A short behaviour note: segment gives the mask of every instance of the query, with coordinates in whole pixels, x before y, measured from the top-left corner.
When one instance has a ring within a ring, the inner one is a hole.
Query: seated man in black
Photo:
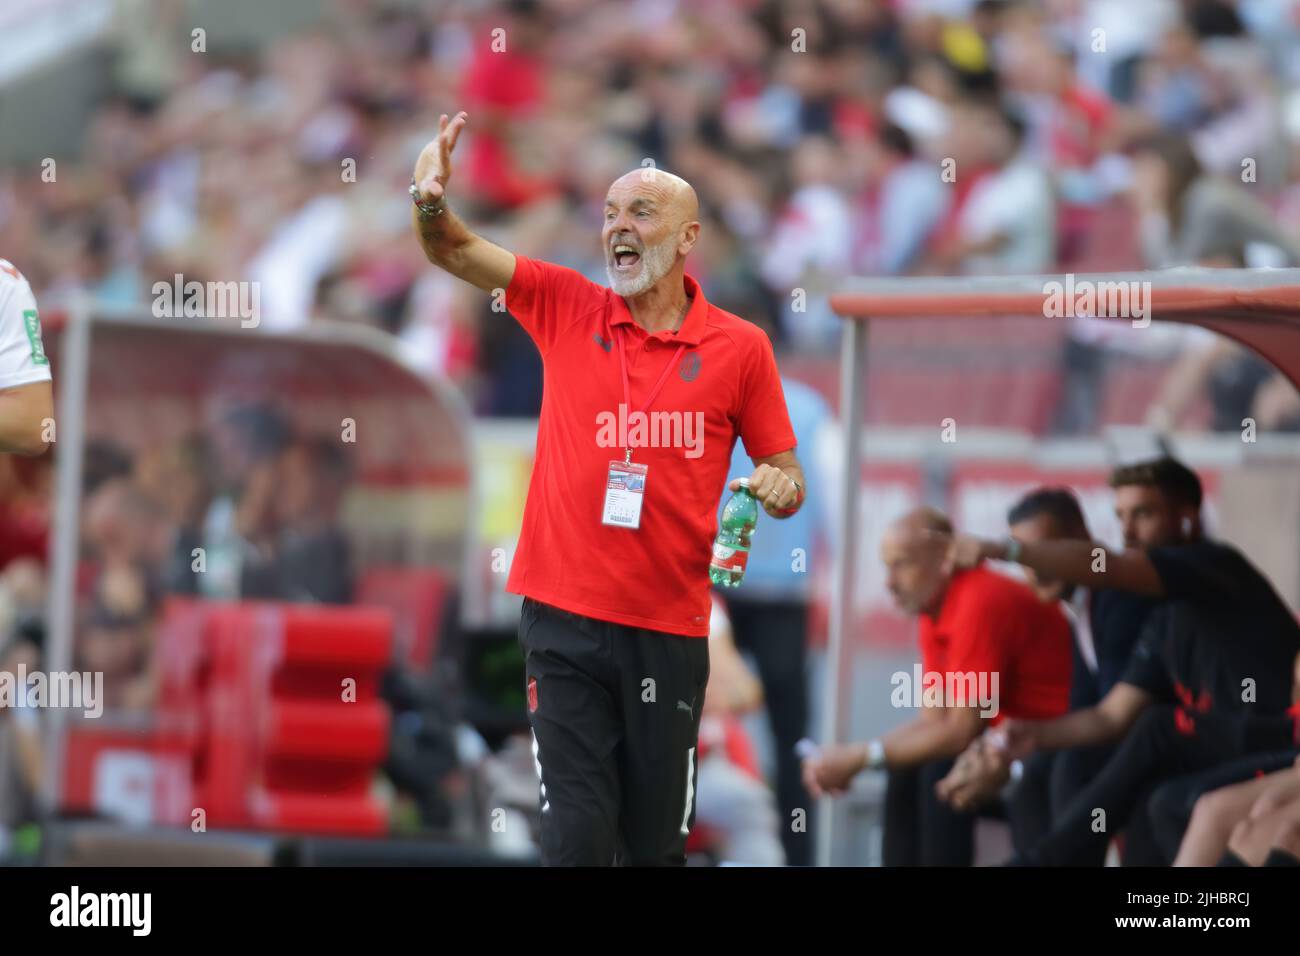
[[[1294,746],[1291,723],[1283,718],[1290,703],[1291,665],[1300,646],[1300,626],[1265,578],[1233,547],[1204,538],[1200,524],[1201,486],[1194,472],[1169,458],[1117,470],[1112,485],[1145,484],[1161,488],[1176,511],[1186,544],[1116,552],[1082,541],[991,542],[960,535],[951,542],[949,560],[957,567],[973,566],[986,558],[1016,561],[1044,576],[1094,588],[1113,588],[1164,599],[1150,615],[1124,675],[1097,705],[1049,721],[1008,721],[1002,730],[1009,756],[1022,759],[1035,751],[1122,742],[1103,770],[1074,799],[1045,836],[1022,856],[1023,862],[1052,865],[1076,863],[1094,854],[1144,806],[1152,790],[1165,780],[1209,769],[1236,757]]]

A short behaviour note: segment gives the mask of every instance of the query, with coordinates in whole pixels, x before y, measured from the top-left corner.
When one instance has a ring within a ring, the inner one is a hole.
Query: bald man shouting
[[[921,665],[912,676],[902,672],[893,675],[891,701],[896,707],[918,707],[918,717],[869,742],[831,746],[805,761],[804,782],[814,795],[844,793],[856,773],[869,768],[888,770],[884,817],[883,865],[971,865],[973,857],[974,817],[954,810],[938,798],[935,785],[949,773],[957,757],[984,729],[1005,717],[1038,714],[1057,716],[1067,709],[1072,662],[1069,625],[1054,601],[1045,604],[1028,586],[981,566],[953,573],[946,559],[953,528],[942,512],[920,507],[896,520],[882,537],[881,554],[891,594],[901,611],[918,616]]]
[[[540,786],[542,862],[562,865],[681,864],[694,815],[697,734],[708,672],[709,569],[718,502],[737,436],[756,465],[748,484],[769,517],[788,517],[804,502],[804,482],[771,344],[757,326],[710,305],[683,265],[700,235],[697,195],[687,182],[653,168],[629,172],[608,189],[601,237],[610,289],[570,269],[511,253],[472,233],[446,204],[452,152],[468,116],[441,117],[439,134],[418,157],[411,188],[414,227],[429,261],[485,291],[504,296],[505,306],[534,340],[544,363],[544,391],[533,470],[520,538],[506,587],[525,597],[518,636],[526,661],[526,692]]]

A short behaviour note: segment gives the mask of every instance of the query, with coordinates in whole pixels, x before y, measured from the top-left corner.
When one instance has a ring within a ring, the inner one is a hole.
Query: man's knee
[[[1249,815],[1250,819],[1259,819],[1273,814],[1290,804],[1286,794],[1280,789],[1274,788],[1263,792],[1254,802],[1250,808]]]
[[[1199,828],[1219,828],[1227,830],[1234,824],[1234,814],[1240,811],[1236,808],[1231,788],[1222,788],[1202,794],[1195,802],[1191,818],[1191,826]]]

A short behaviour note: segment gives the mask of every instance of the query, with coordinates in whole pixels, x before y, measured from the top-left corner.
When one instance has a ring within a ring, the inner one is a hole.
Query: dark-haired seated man
[[[1291,665],[1300,646],[1300,626],[1262,574],[1236,548],[1205,538],[1200,527],[1201,485],[1195,474],[1177,461],[1167,458],[1116,470],[1113,486],[1145,485],[1159,489],[1174,512],[1184,543],[1174,546],[1116,551],[1085,541],[995,542],[959,535],[950,544],[949,559],[955,567],[973,567],[986,558],[1016,561],[1040,574],[1083,586],[1125,590],[1163,600],[1149,617],[1123,677],[1097,705],[1048,721],[1009,720],[1002,730],[1009,756],[1021,759],[1037,751],[1121,742],[1101,773],[1075,797],[1047,834],[1023,856],[1024,863],[1069,864],[1105,845],[1143,807],[1153,787],[1171,778],[1203,771],[1234,758],[1296,745],[1288,721],[1280,721],[1291,701]]]

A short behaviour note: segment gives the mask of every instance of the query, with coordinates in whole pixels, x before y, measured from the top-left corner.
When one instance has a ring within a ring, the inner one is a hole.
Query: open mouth
[[[620,244],[613,247],[613,261],[616,269],[621,271],[634,268],[640,262],[640,255],[632,246],[625,244]]]

